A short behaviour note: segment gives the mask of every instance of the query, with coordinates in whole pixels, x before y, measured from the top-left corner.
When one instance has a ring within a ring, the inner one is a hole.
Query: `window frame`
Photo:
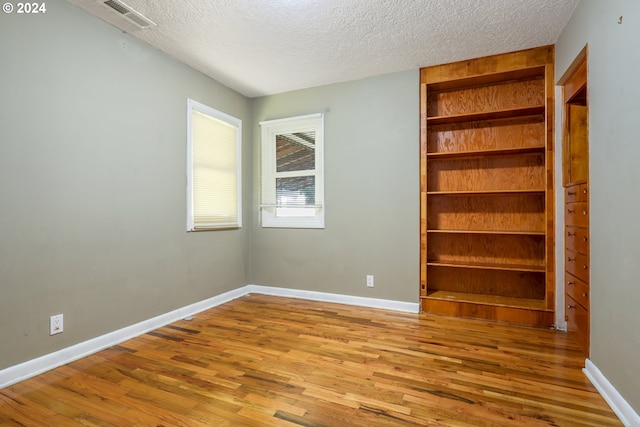
[[[242,229],[242,120],[213,108],[187,97],[187,199],[187,220],[186,227],[188,232],[209,231],[231,229]],[[236,178],[237,216],[236,221],[227,223],[214,224],[206,226],[198,226],[195,224],[194,211],[194,179],[193,174],[194,170],[192,130],[193,114],[194,111],[207,115],[213,118],[224,122],[236,128],[235,140],[236,156]]]
[[[324,178],[324,113],[312,114],[259,122],[261,129],[261,203],[260,207],[261,213],[261,227],[266,228],[308,228],[325,229]],[[315,131],[315,171],[312,175],[308,171],[300,171],[300,175],[290,172],[276,172],[277,163],[276,140],[276,135],[308,131]],[[290,206],[295,209],[315,209],[315,213],[311,215],[297,216],[293,215],[281,216],[277,215],[278,206],[264,201],[268,196],[272,201],[276,201],[276,189],[275,184],[278,174],[284,174],[288,176],[315,176],[315,204],[306,207]]]

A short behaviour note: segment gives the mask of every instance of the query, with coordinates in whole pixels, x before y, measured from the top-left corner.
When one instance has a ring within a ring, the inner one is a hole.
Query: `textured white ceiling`
[[[438,64],[555,43],[579,0],[179,0],[120,0],[156,23],[158,27],[132,32],[133,35],[211,77],[249,97],[254,97]]]

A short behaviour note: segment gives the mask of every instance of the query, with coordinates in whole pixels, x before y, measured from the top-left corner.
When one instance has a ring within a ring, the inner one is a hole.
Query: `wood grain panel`
[[[444,234],[435,233],[429,235],[428,261],[446,262],[466,264],[477,264],[515,266],[528,266],[543,267],[545,263],[545,249],[544,236],[483,235],[471,234]]]
[[[428,130],[428,145],[427,149],[429,153],[439,153],[503,149],[508,148],[544,147],[544,137],[545,131],[544,120],[538,117],[525,117],[502,120],[471,122],[449,125],[442,125],[430,126]]]
[[[545,162],[543,154],[535,153],[519,155],[493,156],[480,156],[475,158],[449,159],[432,159],[428,162],[427,173],[428,191],[503,190],[545,190]]]
[[[582,182],[588,179],[588,110],[587,105],[567,104],[567,116],[570,139],[568,147],[568,168],[569,182]]]
[[[193,321],[180,321],[33,378],[0,390],[0,426],[74,426],[170,427],[227,426],[354,427],[479,426],[525,427],[536,426],[622,426],[613,413],[582,372],[584,356],[567,333],[427,314],[414,314],[252,294],[198,314]],[[523,317],[537,324],[552,319],[552,313],[486,306],[469,305],[452,309],[480,314],[488,313],[515,321]]]
[[[471,195],[431,195],[427,215],[427,224],[428,230],[471,230],[536,232],[545,233],[545,216],[544,193],[524,193],[522,194]]]
[[[428,117],[448,116],[462,114],[493,111],[525,107],[532,107],[544,105],[544,79],[542,75],[538,78],[531,80],[502,82],[492,85],[439,92],[431,90],[428,95],[427,108]]]
[[[545,296],[544,272],[530,272],[498,271],[478,269],[458,268],[432,266],[428,271],[427,281],[429,290],[428,296],[431,291],[442,290],[465,293],[533,299],[543,301]]]

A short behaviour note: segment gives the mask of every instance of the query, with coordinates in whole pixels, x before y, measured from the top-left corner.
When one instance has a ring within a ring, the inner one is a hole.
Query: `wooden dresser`
[[[589,277],[590,273],[589,252],[590,241],[589,230],[589,205],[588,200],[589,196],[588,183],[568,185],[565,190],[565,297],[566,301],[565,312],[565,318],[567,322],[569,331],[584,350],[588,353],[590,324],[589,317],[590,306],[589,301]]]
[[[587,68],[586,48],[570,68],[567,75],[562,79],[564,104],[563,179],[565,190],[565,207],[564,211],[565,227],[565,319],[567,323],[567,329],[588,356],[589,352],[590,318],[590,241],[589,216],[589,177],[588,134]]]

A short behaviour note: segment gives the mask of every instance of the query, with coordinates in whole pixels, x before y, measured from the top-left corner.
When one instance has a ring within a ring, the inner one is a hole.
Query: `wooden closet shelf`
[[[427,117],[427,125],[450,124],[497,119],[519,117],[540,115],[541,119],[545,112],[545,105],[539,106],[514,108],[490,111],[486,111],[470,113],[441,116]]]
[[[483,156],[496,155],[521,154],[530,153],[544,152],[545,147],[541,145],[542,146],[520,147],[514,147],[498,149],[476,150],[445,152],[427,152],[427,160],[433,160],[443,158],[462,158]]]
[[[512,230],[464,230],[456,229],[458,230],[432,229],[428,229],[426,233],[438,233],[461,234],[468,234],[501,235],[520,235],[541,236],[545,236],[545,231],[534,231]]]
[[[507,307],[544,311],[553,311],[546,308],[545,301],[543,300],[519,298],[507,297],[496,295],[478,294],[454,292],[443,290],[434,290],[428,292],[426,297],[421,297],[426,299],[439,300],[457,302],[466,302],[476,304]]]
[[[428,261],[426,265],[436,267],[461,268],[491,270],[512,271],[525,272],[544,273],[546,268],[542,265],[520,265],[510,264],[488,263],[461,262],[443,261],[437,261]]]

